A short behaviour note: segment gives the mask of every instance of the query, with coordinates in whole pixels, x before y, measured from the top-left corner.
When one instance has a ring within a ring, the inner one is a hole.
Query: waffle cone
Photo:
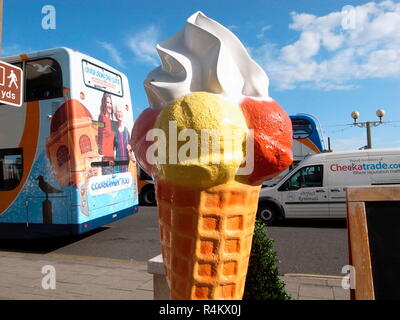
[[[156,184],[161,244],[164,268],[172,299],[183,299],[187,300],[208,299],[218,300],[223,299],[242,299],[250,254],[260,187],[233,182],[202,190],[176,186],[164,181],[158,181]]]

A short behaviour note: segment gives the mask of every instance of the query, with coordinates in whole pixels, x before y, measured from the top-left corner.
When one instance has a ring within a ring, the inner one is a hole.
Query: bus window
[[[304,119],[292,119],[293,137],[295,139],[300,139],[307,138],[312,132],[312,126],[310,122],[308,120]]]
[[[32,61],[28,61],[25,68],[26,78],[25,100],[30,101],[43,100],[57,98],[63,96],[62,74],[60,65],[55,60],[48,58],[41,59]]]
[[[23,171],[22,150],[21,148],[15,148],[11,149],[0,149],[0,191],[6,191],[11,190],[18,186],[21,180]]]

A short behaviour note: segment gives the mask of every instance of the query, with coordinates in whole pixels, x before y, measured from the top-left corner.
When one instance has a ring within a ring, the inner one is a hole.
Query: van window
[[[289,167],[290,170],[292,170],[297,167],[297,165],[302,161],[298,160],[294,160],[290,166]]]
[[[0,191],[6,191],[11,190],[17,187],[21,180],[23,172],[22,148],[13,148],[11,149],[0,149]]]
[[[30,101],[43,100],[57,98],[63,96],[62,71],[58,62],[50,58],[45,58],[27,62],[25,67],[26,79],[25,100]]]
[[[314,187],[323,187],[323,165],[316,165],[314,166],[308,166],[302,168],[290,177],[282,186],[279,191],[296,190],[301,188]]]

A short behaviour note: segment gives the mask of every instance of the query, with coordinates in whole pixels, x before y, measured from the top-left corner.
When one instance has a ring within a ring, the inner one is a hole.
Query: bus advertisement
[[[133,116],[129,85],[126,75],[99,61],[69,48],[59,48],[2,58],[6,62],[23,69],[24,76],[24,101],[21,107],[0,104],[0,238],[29,238],[79,234],[135,213],[138,209],[137,180],[137,167],[130,144],[130,135],[133,125]]]

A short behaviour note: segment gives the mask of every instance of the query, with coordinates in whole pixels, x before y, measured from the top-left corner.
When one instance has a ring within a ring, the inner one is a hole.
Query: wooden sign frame
[[[351,300],[375,300],[374,285],[370,249],[367,220],[366,203],[371,202],[383,202],[400,201],[400,185],[388,185],[386,186],[354,187],[348,187],[346,192],[347,202],[347,222],[348,236],[349,258],[350,263],[355,269],[355,289],[351,289]]]

